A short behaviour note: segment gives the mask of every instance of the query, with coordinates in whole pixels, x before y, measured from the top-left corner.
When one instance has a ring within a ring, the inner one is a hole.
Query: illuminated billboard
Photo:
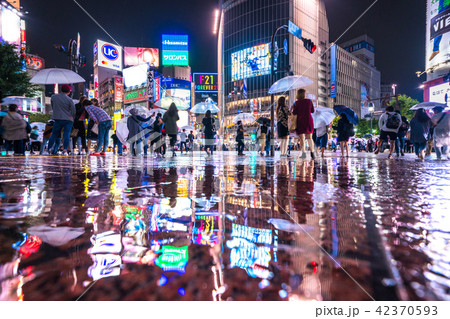
[[[450,2],[446,0],[427,0],[427,13],[426,44],[426,68],[429,73],[430,68],[439,69],[445,66],[444,63],[448,62],[450,51],[450,22]]]
[[[97,39],[97,44],[94,48],[94,58],[97,54],[98,60],[98,66],[101,67],[110,69],[118,71],[122,71],[122,47],[114,44],[108,43]]]
[[[264,75],[270,74],[271,70],[270,59],[270,55],[269,44],[262,44],[255,46],[238,51],[231,54],[232,76],[232,81]]]
[[[146,85],[147,81],[147,77],[149,65],[146,63],[138,65],[123,69],[124,84],[126,89],[134,87],[138,87]]]
[[[206,93],[209,92],[218,92],[218,74],[216,73],[194,73],[195,91],[196,92]]]
[[[155,67],[159,67],[159,49],[153,48],[129,47],[124,47],[124,67],[135,66],[144,63],[150,63],[148,64]]]
[[[434,102],[446,104],[446,97],[450,96],[450,87],[449,83],[442,83],[444,84],[440,84],[433,86],[429,87],[429,102]]]
[[[188,49],[189,51],[188,42],[188,35],[170,35],[162,34],[162,65],[168,65],[189,66],[189,56]]]
[[[19,15],[15,12],[7,7],[1,6],[0,9],[0,39],[10,44],[16,44],[20,50],[21,38],[21,21]]]

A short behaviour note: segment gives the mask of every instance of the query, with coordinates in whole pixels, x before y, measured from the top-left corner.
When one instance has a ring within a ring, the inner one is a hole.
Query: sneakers
[[[404,152],[402,150],[401,152],[401,156],[405,156]]]
[[[393,158],[392,154],[389,154],[388,157],[388,159],[392,159]]]
[[[101,153],[97,152],[93,153],[88,155],[92,156],[101,156]]]
[[[64,156],[68,156],[69,155],[67,151],[65,150],[64,150],[61,155]]]
[[[81,155],[86,155],[86,153],[83,149],[83,151],[81,151]]]
[[[302,156],[301,157],[302,159],[306,159],[307,155],[306,156],[306,152],[302,152]]]

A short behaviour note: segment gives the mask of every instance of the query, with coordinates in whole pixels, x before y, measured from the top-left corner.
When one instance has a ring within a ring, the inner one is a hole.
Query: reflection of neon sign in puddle
[[[185,273],[186,269],[185,269],[189,258],[188,255],[188,246],[177,247],[169,246],[164,246],[157,252],[162,254],[155,260],[155,264],[161,268],[162,268],[164,272],[176,272],[180,274]]]

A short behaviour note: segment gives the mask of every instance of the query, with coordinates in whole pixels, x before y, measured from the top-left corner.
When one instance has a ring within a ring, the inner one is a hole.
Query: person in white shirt
[[[385,113],[380,116],[379,123],[379,127],[381,131],[380,136],[380,141],[377,150],[374,154],[377,154],[381,148],[383,141],[388,142],[388,137],[390,141],[390,150],[388,158],[392,159],[392,154],[394,150],[395,146],[395,141],[397,140],[398,134],[399,129],[402,123],[401,115],[395,112],[393,106],[388,106]]]
[[[185,129],[183,129],[181,133],[180,131],[180,147],[181,155],[183,152],[183,145],[186,152],[186,153],[188,152],[187,143],[187,135],[185,131]]]

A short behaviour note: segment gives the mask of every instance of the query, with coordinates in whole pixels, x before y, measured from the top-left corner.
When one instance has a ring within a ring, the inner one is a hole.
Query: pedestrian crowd
[[[167,153],[166,136],[168,139],[171,153],[174,158],[178,149],[182,155],[194,150],[194,130],[179,129],[177,123],[180,119],[176,105],[172,103],[167,111],[157,109],[148,116],[142,116],[137,108],[131,109],[125,123],[110,136],[112,125],[112,118],[100,107],[97,99],[88,99],[82,96],[76,105],[70,97],[71,90],[69,85],[62,85],[61,92],[51,97],[52,119],[48,121],[42,131],[25,121],[22,113],[15,104],[10,104],[7,112],[2,112],[0,131],[0,142],[7,151],[14,151],[14,155],[25,155],[25,146],[29,144],[30,154],[37,152],[42,155],[62,154],[102,156],[107,153],[110,137],[113,141],[113,152],[123,156],[126,142],[129,146],[129,153],[133,156],[147,155],[149,149],[158,157],[163,157]],[[446,157],[450,138],[450,117],[442,107],[435,107],[431,118],[423,108],[418,109],[410,122],[390,105],[379,119],[380,137],[375,139],[371,134],[366,138],[356,138],[354,126],[345,112],[341,113],[335,126],[331,124],[315,127],[312,114],[316,111],[312,101],[306,98],[306,90],[300,89],[297,94],[295,103],[290,108],[283,96],[278,99],[276,110],[278,145],[271,145],[272,133],[267,121],[262,121],[256,130],[258,150],[261,156],[268,155],[272,147],[280,151],[282,157],[290,157],[290,150],[299,150],[301,158],[306,158],[308,151],[312,160],[319,154],[324,158],[326,148],[336,152],[339,148],[342,157],[348,157],[350,150],[382,153],[387,147],[389,151],[388,158],[392,158],[394,150],[398,156],[414,151],[418,158],[423,159],[434,150],[438,159]],[[208,156],[212,156],[215,150],[216,124],[212,113],[208,110],[201,122],[201,131],[199,135],[204,137],[202,148]],[[242,122],[238,120],[236,127],[236,147],[238,156],[242,156],[246,147],[245,138],[246,131]],[[330,138],[331,128],[337,132],[337,138]],[[225,143],[221,149],[229,150]],[[126,129],[126,136],[120,134]],[[92,149],[93,141],[97,145]]]

